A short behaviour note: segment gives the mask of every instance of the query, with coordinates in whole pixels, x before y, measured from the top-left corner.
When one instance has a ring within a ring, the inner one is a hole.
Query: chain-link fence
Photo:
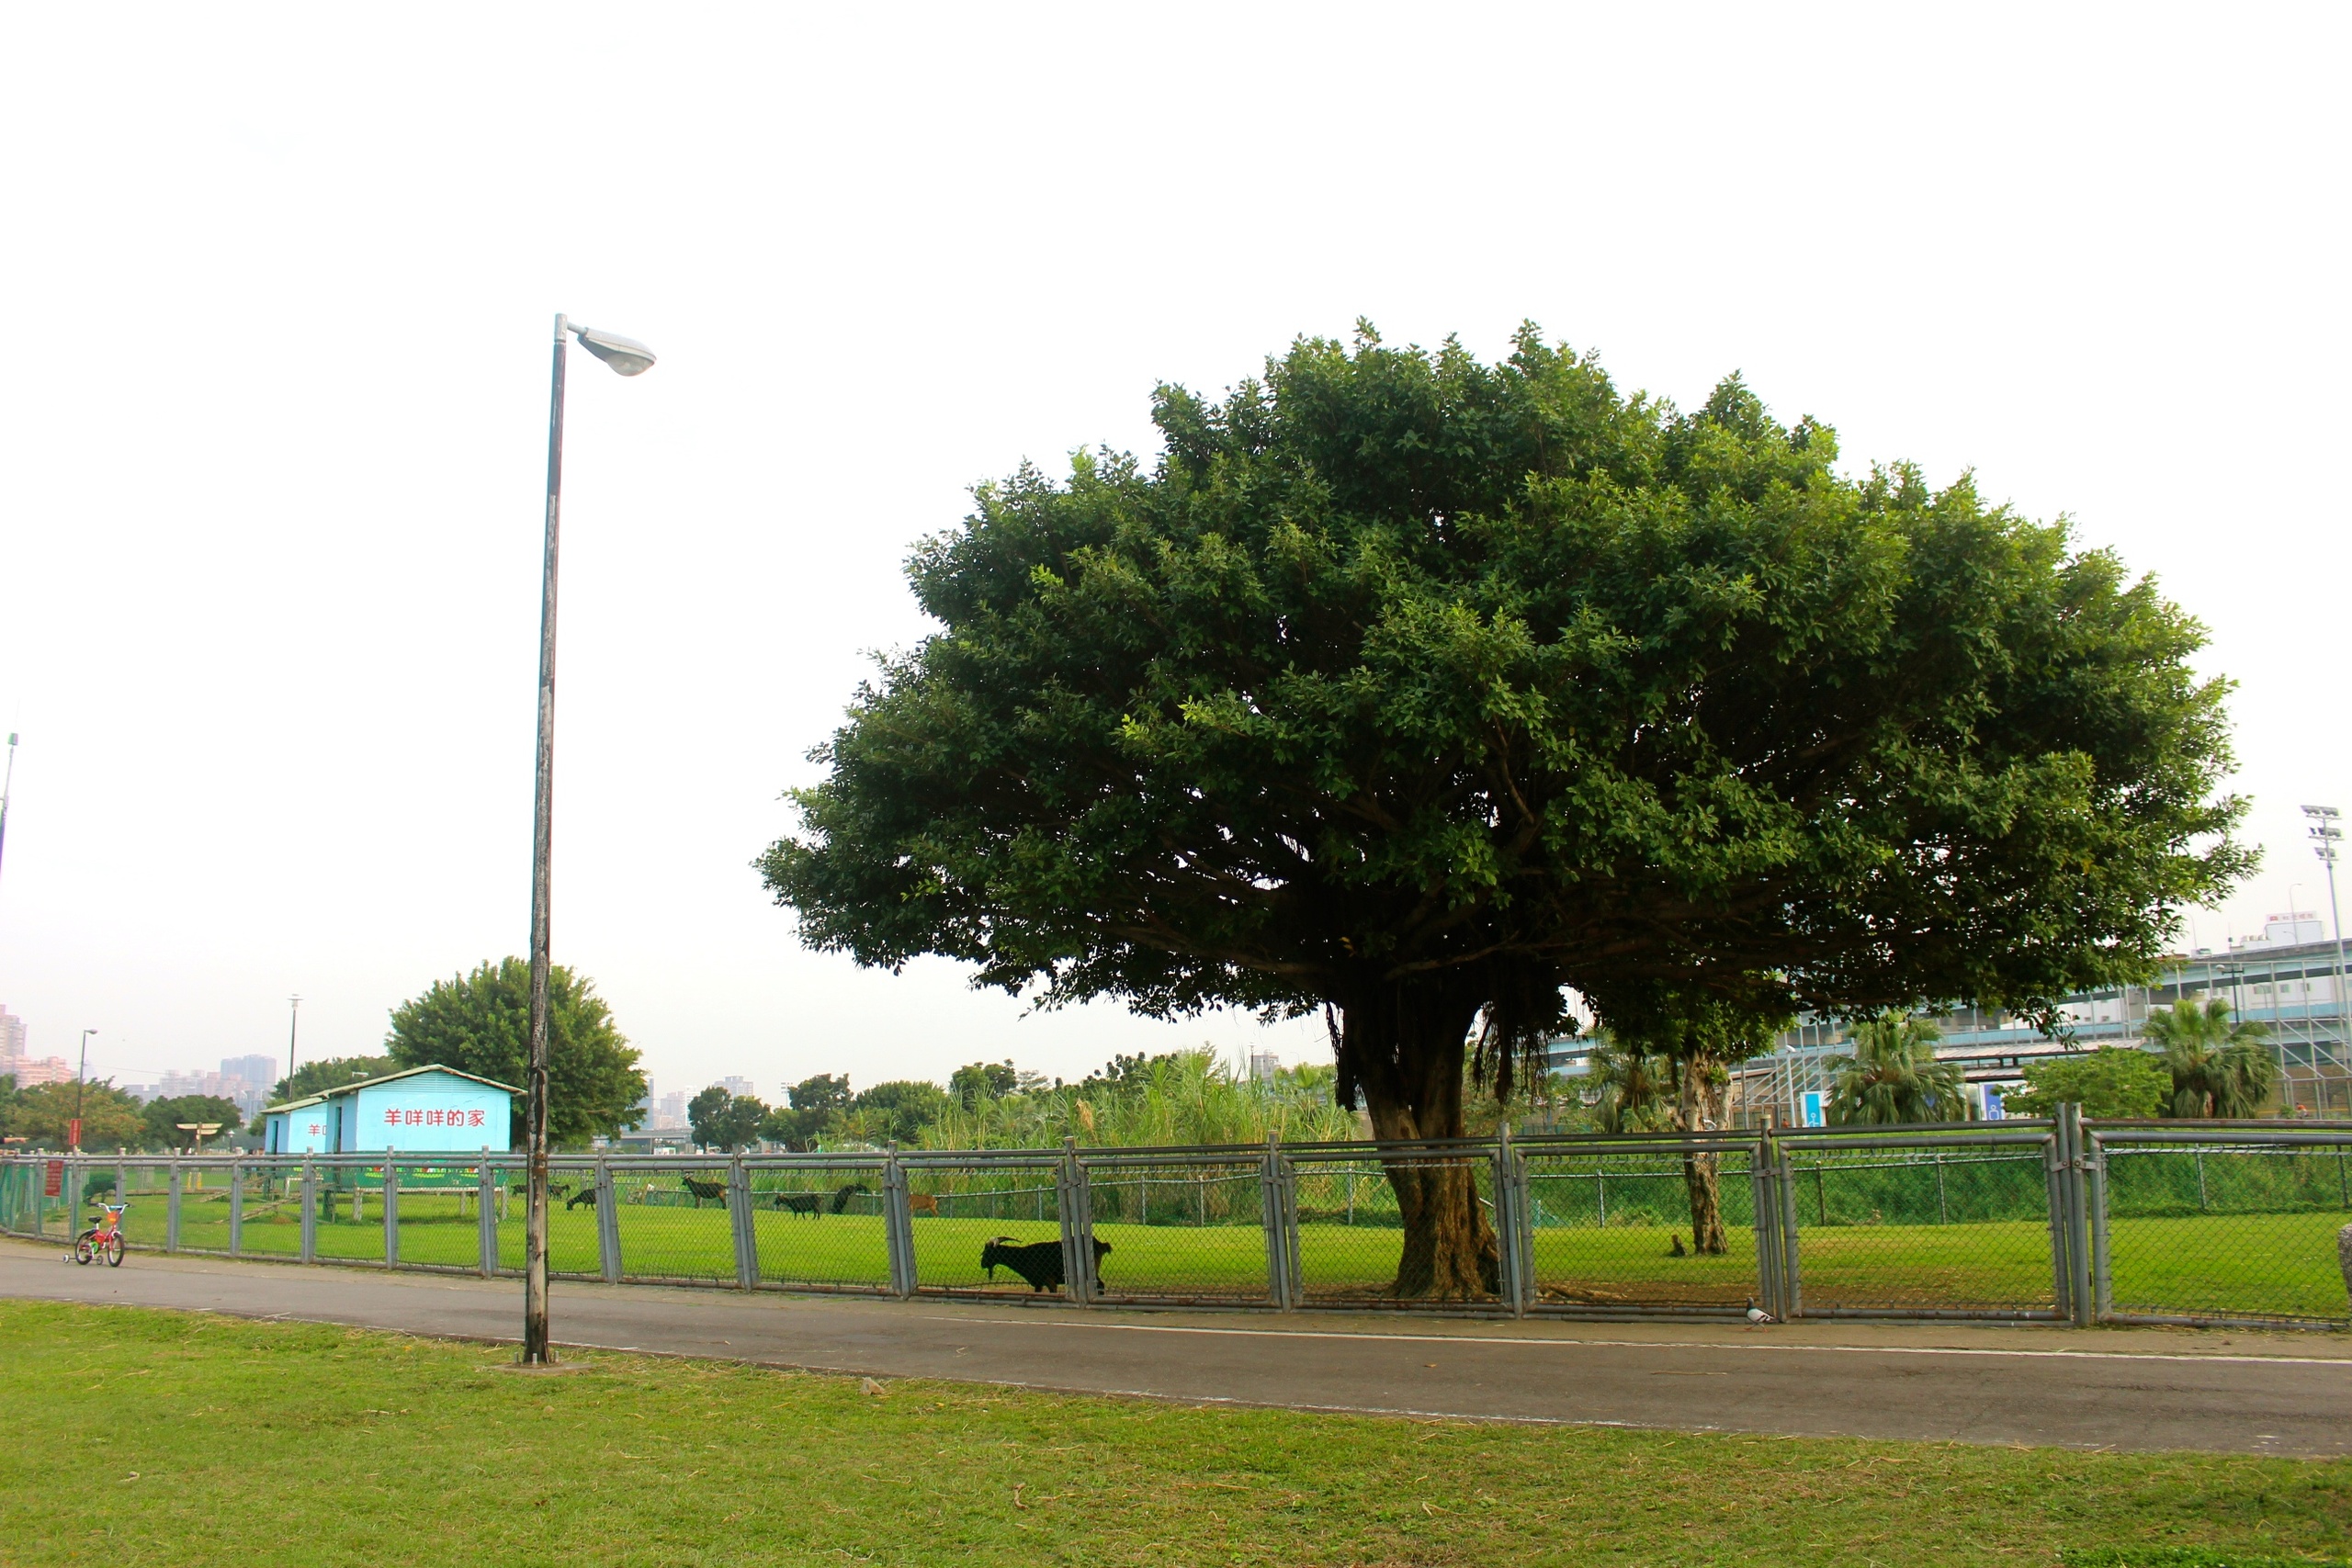
[[[1708,1135],[1553,1136],[1394,1145],[676,1156],[560,1156],[550,1166],[549,1272],[567,1279],[1120,1304],[1417,1309],[1510,1314],[1954,1317],[2346,1325],[2348,1307],[2335,1235],[2352,1218],[2352,1125],[2084,1123],[2066,1107],[2056,1121]],[[130,1248],[511,1276],[524,1265],[524,1170],[514,1155],[336,1156],[0,1156],[0,1232],[65,1243],[102,1202],[122,1201]]]
[[[2352,1219],[2352,1134],[2254,1127],[2185,1138],[2175,1129],[2114,1126],[2092,1129],[2093,1169],[2104,1201],[2097,1204],[2099,1311],[2111,1321],[2346,1325],[2350,1314],[2337,1235]]]
[[[1567,1314],[1738,1314],[1759,1295],[1753,1145],[1702,1138],[1677,1145],[1648,1142],[1623,1147],[1553,1146],[1532,1142],[1521,1149],[1530,1261],[1530,1310]]]
[[[1932,1140],[1928,1135],[1788,1139],[1779,1145],[1788,1278],[1787,1310],[1803,1314],[2056,1318],[2062,1314],[2063,1220],[2053,1201],[2054,1131],[1973,1134],[1956,1129]]]

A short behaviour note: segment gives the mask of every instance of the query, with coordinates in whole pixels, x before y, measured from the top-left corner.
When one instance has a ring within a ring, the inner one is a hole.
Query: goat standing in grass
[[[984,1243],[980,1262],[991,1283],[995,1267],[1004,1266],[1031,1284],[1034,1292],[1060,1288],[1066,1283],[1062,1247],[1059,1240],[1018,1244],[1010,1236],[1000,1236]],[[1102,1259],[1112,1248],[1111,1244],[1096,1239],[1092,1244],[1098,1274]]]

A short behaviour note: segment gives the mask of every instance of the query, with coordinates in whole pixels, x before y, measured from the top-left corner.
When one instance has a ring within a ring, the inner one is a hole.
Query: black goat
[[[681,1174],[679,1179],[684,1188],[694,1199],[697,1209],[705,1200],[716,1200],[723,1207],[727,1206],[726,1183],[718,1181],[699,1181]]]
[[[1058,1240],[1017,1245],[1011,1236],[1000,1236],[985,1242],[980,1261],[992,1283],[995,1267],[1004,1266],[1031,1284],[1034,1292],[1060,1288],[1066,1283],[1062,1247]],[[1092,1242],[1098,1271],[1102,1258],[1113,1248],[1110,1244],[1098,1239]]]
[[[582,1187],[581,1190],[567,1201],[566,1207],[568,1211],[585,1204],[593,1209],[597,1205],[598,1190],[594,1185]]]
[[[871,1189],[865,1183],[859,1182],[842,1186],[833,1195],[830,1211],[836,1215],[843,1213],[852,1196],[855,1194],[871,1193]]]
[[[820,1216],[820,1194],[809,1192],[780,1192],[773,1195],[772,1207],[781,1211],[806,1215],[812,1218]]]

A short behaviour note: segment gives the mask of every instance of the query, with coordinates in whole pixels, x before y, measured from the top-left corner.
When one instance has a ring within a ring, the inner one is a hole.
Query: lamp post
[[[296,1098],[292,1080],[296,1068],[296,1047],[299,1027],[299,1008],[301,998],[297,993],[289,998],[289,1033],[288,1081],[288,1096],[289,1100]]]
[[[0,850],[5,848],[5,836],[9,797],[12,791],[14,756],[18,741],[18,735],[12,731],[7,737],[7,755],[5,778],[0,778]]]
[[[2330,898],[2331,922],[2334,928],[2336,957],[2333,985],[2339,1054],[2346,1054],[2346,1043],[2352,1043],[2352,1008],[2347,1007],[2345,939],[2337,900],[2335,869],[2343,833],[2338,824],[2340,811],[2335,807],[2306,805],[2301,810],[2310,819],[2309,833],[2313,841],[2314,853],[2325,867]],[[2312,1042],[2316,1059],[2317,1042]]]
[[[88,1038],[97,1032],[94,1029],[85,1029],[81,1035],[75,1088],[74,1113],[71,1121],[68,1142],[70,1152],[78,1153],[84,1105],[84,1084],[86,1075],[86,1046]]]
[[[548,1309],[548,1000],[550,961],[552,785],[560,488],[568,331],[578,337],[582,347],[626,378],[637,376],[655,364],[653,352],[634,340],[571,323],[560,312],[554,322],[546,499],[537,717],[528,1024],[525,1316],[522,1362],[526,1366],[551,1365]]]

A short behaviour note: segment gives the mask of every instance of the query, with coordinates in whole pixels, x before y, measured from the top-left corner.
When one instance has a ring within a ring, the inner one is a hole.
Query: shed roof
[[[366,1089],[428,1073],[439,1073],[465,1079],[512,1094],[524,1092],[520,1088],[439,1065],[427,1065],[340,1086],[304,1099],[266,1108],[266,1112],[289,1110],[322,1102]]]

